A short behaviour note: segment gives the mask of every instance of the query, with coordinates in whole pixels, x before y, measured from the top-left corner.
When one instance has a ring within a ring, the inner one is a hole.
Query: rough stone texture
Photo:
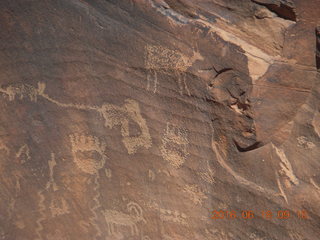
[[[318,240],[320,235],[320,79],[318,71],[320,67],[320,0],[314,0],[108,0],[0,0],[0,106],[0,165],[0,239],[11,240],[198,240],[206,239],[225,240]],[[211,219],[213,210],[237,211],[238,219]],[[252,210],[255,214],[255,219],[241,219],[242,210]],[[278,210],[290,210],[290,219],[277,219]],[[274,215],[270,220],[262,217],[260,212],[271,210]],[[308,219],[300,219],[296,211],[307,211]]]

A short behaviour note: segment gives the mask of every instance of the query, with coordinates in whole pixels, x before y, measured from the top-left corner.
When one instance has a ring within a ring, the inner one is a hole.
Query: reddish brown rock
[[[163,240],[195,239],[240,240],[318,240],[320,235],[320,107],[319,48],[320,0],[291,1],[287,0],[192,0],[93,0],[56,0],[34,1],[4,0],[0,2],[0,96],[1,100],[0,131],[0,193],[0,240]]]

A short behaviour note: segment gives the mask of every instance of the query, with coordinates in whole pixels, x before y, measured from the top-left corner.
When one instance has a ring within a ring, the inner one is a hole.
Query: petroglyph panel
[[[163,158],[170,163],[173,167],[177,168],[181,167],[186,160],[187,156],[189,155],[188,148],[189,141],[188,138],[188,133],[187,129],[180,128],[169,123],[168,122],[164,134],[162,138],[162,144],[160,148],[160,151]]]
[[[139,232],[138,223],[147,223],[144,217],[143,216],[143,211],[141,207],[136,203],[130,201],[127,205],[127,209],[128,213],[124,213],[119,211],[110,209],[106,210],[103,211],[104,216],[108,227],[108,234],[111,235],[115,235],[115,236],[120,232],[126,228],[130,229],[131,235],[132,236],[138,236]]]
[[[71,149],[73,157],[74,162],[79,168],[81,170],[86,173],[90,174],[94,174],[98,173],[98,171],[104,167],[107,158],[105,154],[106,144],[104,141],[95,136],[80,134],[76,133],[69,136],[71,144]]]

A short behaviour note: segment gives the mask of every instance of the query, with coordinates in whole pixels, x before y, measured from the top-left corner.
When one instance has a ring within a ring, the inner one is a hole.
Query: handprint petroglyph
[[[84,172],[90,174],[96,174],[105,164],[107,158],[105,154],[106,143],[95,136],[85,135],[76,133],[70,135],[71,148],[74,161],[78,168]]]

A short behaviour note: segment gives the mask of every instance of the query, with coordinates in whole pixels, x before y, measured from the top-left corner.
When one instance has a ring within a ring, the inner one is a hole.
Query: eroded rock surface
[[[293,1],[289,0],[95,0],[57,0],[35,1],[1,0],[0,5],[0,96],[1,100],[0,131],[1,178],[0,185],[0,240],[164,240],[194,239],[241,240],[318,240],[320,235],[320,79],[319,75],[320,55],[320,0]],[[235,211],[238,218],[212,219],[214,210]],[[242,219],[241,211],[252,211],[255,215],[253,219]],[[278,210],[291,212],[289,219],[279,219]],[[272,218],[266,218],[266,210],[274,213]]]

